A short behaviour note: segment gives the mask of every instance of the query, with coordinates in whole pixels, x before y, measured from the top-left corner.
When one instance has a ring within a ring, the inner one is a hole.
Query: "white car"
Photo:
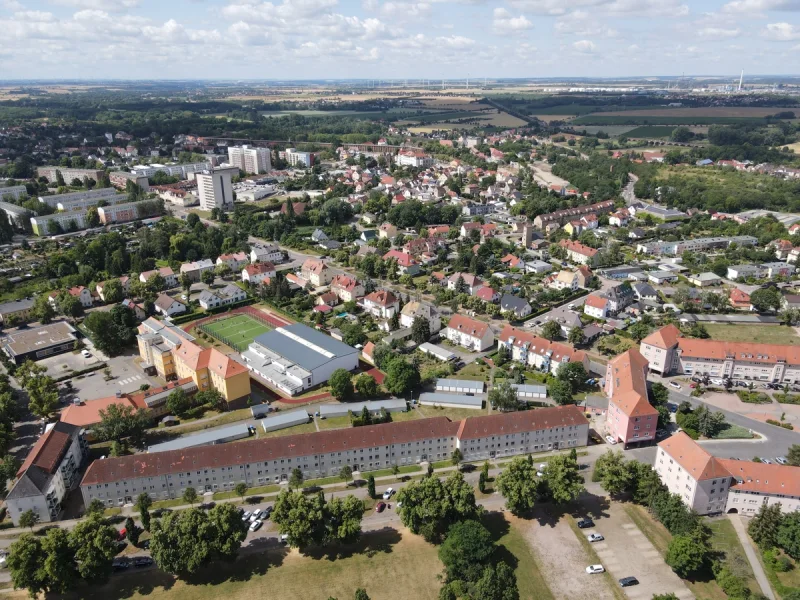
[[[279,538],[279,542],[284,545],[288,544],[288,534],[281,534]]]
[[[538,465],[538,471],[545,471],[547,467],[547,465],[546,463],[542,463]]]
[[[761,461],[762,463],[767,464],[773,464],[771,460],[764,458],[762,458]]]
[[[670,387],[671,387],[680,391],[681,387],[677,382],[672,381],[670,382],[669,383]]]
[[[394,493],[393,487],[392,489],[391,487],[384,491],[383,496],[382,496],[384,500],[389,500],[392,496]]]
[[[597,574],[605,572],[605,570],[603,566],[599,564],[595,564],[597,565],[593,565],[587,566],[585,570],[587,574]]]
[[[262,525],[262,521],[260,519],[256,519],[258,520],[253,521],[248,529],[252,532],[254,532],[258,530]]]
[[[91,357],[91,353],[88,350],[84,349],[81,352],[82,356],[85,358],[87,358]]]
[[[785,457],[776,457],[774,461],[781,465],[786,465],[788,461],[787,460]]]
[[[587,540],[590,542],[595,542],[602,541],[604,540],[604,536],[598,533],[592,533],[587,536]]]
[[[608,443],[612,445],[616,444],[617,443],[617,439],[610,435],[607,435],[605,438]]]

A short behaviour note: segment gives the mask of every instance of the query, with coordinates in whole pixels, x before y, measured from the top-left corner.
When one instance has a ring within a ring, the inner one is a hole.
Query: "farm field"
[[[790,150],[794,151],[796,154],[800,154],[800,142],[796,142],[787,146]]]
[[[625,135],[630,138],[662,138],[669,137],[675,128],[668,126],[640,126],[628,131]]]
[[[258,336],[271,330],[272,328],[264,323],[246,314],[238,314],[233,316],[217,320],[200,326],[201,330],[218,339],[229,346],[241,352]]]
[[[625,135],[632,130],[639,128],[633,125],[609,125],[603,126],[599,125],[597,126],[586,126],[575,129],[581,132],[585,130],[587,134],[594,135],[599,132],[603,132],[607,134],[611,137],[618,137],[622,135]],[[535,115],[540,119],[539,115]]]
[[[779,325],[741,325],[713,324],[709,323],[704,325],[709,334],[711,339],[725,341],[775,344],[800,345],[800,338],[793,328]]]
[[[726,124],[748,124],[763,125],[768,122],[762,117],[689,116],[667,115],[663,113],[657,116],[640,116],[629,114],[635,111],[625,111],[627,112],[585,115],[570,122],[575,126],[582,125],[699,125]]]
[[[626,116],[640,117],[660,117],[664,116],[685,117],[727,117],[731,118],[756,117],[760,118],[772,115],[785,110],[793,110],[792,108],[768,107],[703,107],[699,108],[677,107],[673,108],[661,107],[661,108],[629,110],[624,111]],[[620,113],[612,111],[595,112],[594,116],[614,116]]]

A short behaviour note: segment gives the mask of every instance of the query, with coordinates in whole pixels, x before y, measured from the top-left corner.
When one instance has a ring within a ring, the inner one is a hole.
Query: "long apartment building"
[[[787,513],[800,509],[800,479],[797,467],[768,464],[714,457],[683,432],[679,432],[659,443],[654,465],[655,470],[670,492],[679,495],[686,505],[700,514],[733,513],[754,516],[762,506],[780,504],[782,512]]]
[[[506,349],[513,360],[545,372],[555,374],[560,366],[572,362],[580,362],[588,371],[589,363],[587,354],[583,351],[577,350],[570,345],[551,341],[537,336],[529,332],[506,325],[498,338],[498,347]]]
[[[120,223],[159,216],[163,212],[161,201],[142,201],[138,202],[127,202],[105,206],[98,208],[98,215],[102,224]]]
[[[77,212],[59,212],[48,215],[31,217],[30,222],[32,231],[35,235],[42,236],[58,234],[70,231],[75,231],[85,229],[86,225],[85,218],[85,213]]]
[[[686,374],[738,380],[793,384],[800,383],[800,347],[788,345],[720,341],[711,339],[694,339],[683,337],[676,325],[668,325],[644,338],[640,345],[641,354],[649,361],[649,370],[663,375]]]
[[[69,184],[72,180],[77,179],[82,181],[85,176],[95,181],[99,181],[106,172],[102,169],[92,169],[68,168],[57,166],[41,166],[37,168],[37,177],[45,177],[51,184],[57,180],[57,173],[60,173],[66,183]]]
[[[0,200],[6,201],[10,199],[15,201],[20,199],[20,197],[28,195],[26,186],[22,185],[10,186],[4,185],[0,185]]]
[[[59,204],[66,206],[78,202],[88,199],[94,200],[94,204],[89,205],[96,205],[99,200],[111,198],[119,194],[115,188],[95,188],[95,189],[61,194],[42,196],[38,197],[39,201],[44,203],[54,208],[58,208]]]
[[[637,252],[652,255],[668,255],[677,256],[687,251],[694,252],[703,252],[718,249],[725,249],[734,244],[741,246],[755,246],[758,242],[757,238],[750,236],[732,236],[728,237],[710,237],[690,239],[674,241],[659,241],[637,244]]]
[[[229,164],[238,168],[246,173],[253,174],[266,173],[271,169],[270,148],[249,147],[248,145],[228,147],[228,160]]]
[[[81,490],[86,504],[97,498],[109,507],[132,503],[140,493],[147,493],[155,500],[181,497],[186,488],[193,487],[200,491],[231,490],[241,481],[251,487],[287,480],[294,468],[299,468],[306,479],[335,475],[346,465],[359,472],[367,472],[390,467],[446,460],[457,447],[467,461],[586,446],[588,441],[588,422],[579,408],[572,405],[477,417],[456,421],[440,417],[247,441],[243,442],[113,458],[95,461],[89,466],[81,483]]]
[[[124,194],[110,194],[97,197],[81,197],[68,200],[60,200],[56,205],[58,212],[74,212],[85,213],[89,208],[98,206],[101,201],[107,206],[117,205],[128,202],[128,196]]]
[[[570,221],[583,216],[592,214],[597,215],[614,210],[614,200],[609,200],[598,203],[560,210],[550,213],[539,215],[533,221],[535,228],[543,229],[550,223],[562,225]]]
[[[658,420],[658,412],[650,403],[648,398],[647,379],[648,360],[637,350],[631,349],[613,359],[607,366],[605,381],[605,391],[609,399],[606,415],[606,429],[613,438],[627,445],[651,442],[655,439]]]
[[[210,169],[214,166],[210,162],[205,161],[203,162],[182,164],[166,165],[161,164],[139,165],[134,166],[131,171],[134,175],[146,177],[151,177],[160,172],[170,176],[178,177],[182,179],[187,179],[190,175]]]

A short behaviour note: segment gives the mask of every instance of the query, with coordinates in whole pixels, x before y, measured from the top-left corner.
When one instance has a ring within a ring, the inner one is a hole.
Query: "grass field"
[[[246,314],[237,314],[232,316],[217,320],[200,326],[202,330],[238,351],[243,351],[258,336],[271,330],[272,328],[264,323]]]
[[[622,135],[627,135],[628,132],[636,128],[636,126],[628,125],[612,125],[610,126],[588,126],[577,128],[576,131],[586,131],[587,134],[593,135],[602,132],[607,134],[612,137],[618,137]]]
[[[737,325],[703,323],[711,339],[725,341],[776,344],[800,345],[800,339],[793,328],[779,325]]]
[[[675,127],[665,126],[640,126],[628,131],[625,135],[630,138],[660,138],[669,137]]]
[[[734,574],[745,579],[748,586],[753,592],[758,592],[760,588],[754,576],[751,565],[747,559],[740,541],[731,522],[726,518],[722,518],[707,523],[712,531],[711,544],[714,549],[725,554],[724,560]]]
[[[659,117],[663,116],[680,117],[739,118],[761,118],[791,109],[775,107],[701,107],[695,108],[687,107],[661,108],[629,110],[624,111],[626,115],[637,117]],[[601,111],[593,114],[600,116],[613,116],[619,113],[612,111]]]
[[[658,116],[642,116],[630,115],[632,111],[620,112],[614,116],[606,116],[594,114],[583,116],[570,122],[573,126],[586,125],[698,125],[725,124],[746,124],[763,125],[767,123],[766,119],[759,117],[730,117],[690,116],[668,116],[663,113]]]

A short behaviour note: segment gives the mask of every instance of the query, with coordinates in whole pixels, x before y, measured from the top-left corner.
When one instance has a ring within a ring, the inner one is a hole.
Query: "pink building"
[[[658,412],[648,401],[647,381],[646,377],[649,363],[637,349],[631,349],[617,357],[608,363],[606,374],[605,391],[609,399],[608,409],[606,417],[606,425],[609,436],[626,444],[649,442],[655,440],[658,417]]]

